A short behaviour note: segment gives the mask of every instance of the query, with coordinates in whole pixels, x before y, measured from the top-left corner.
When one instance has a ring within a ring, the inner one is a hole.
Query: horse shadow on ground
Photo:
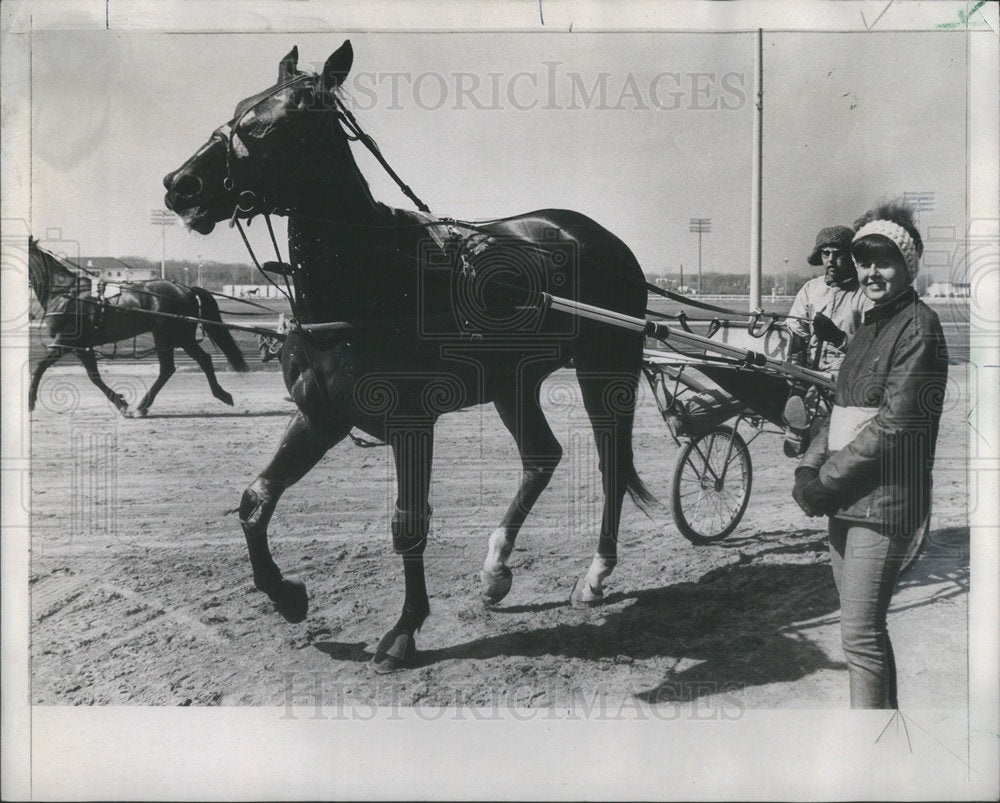
[[[595,661],[624,662],[654,658],[673,658],[673,664],[657,687],[636,695],[651,702],[681,702],[712,694],[778,682],[794,681],[821,669],[844,669],[842,661],[835,661],[797,630],[796,623],[835,613],[840,605],[828,563],[807,562],[787,563],[753,560],[748,563],[736,563],[710,570],[695,582],[683,582],[664,587],[609,595],[605,607],[594,611],[595,620],[493,636],[417,654],[420,667],[450,660],[483,660],[514,656],[536,658],[548,656]],[[369,655],[356,644],[314,643],[315,647],[336,659],[363,660]],[[818,551],[813,540],[806,539],[793,549],[801,554]]]
[[[967,592],[969,587],[970,530],[968,526],[933,529],[926,537],[917,559],[900,578],[896,590],[907,588],[947,583],[953,586],[956,593]],[[752,547],[754,561],[766,556],[801,554],[809,551],[826,554],[829,550],[825,530],[804,530],[794,535],[795,538],[808,537],[809,541],[773,544],[774,537],[789,534],[774,532],[762,532],[741,538],[729,539],[715,547],[739,552]]]
[[[450,660],[484,660],[515,656],[538,659],[547,656],[619,663],[654,658],[672,658],[672,664],[656,687],[637,693],[636,697],[651,703],[686,702],[708,695],[735,692],[750,687],[797,680],[823,669],[844,670],[843,660],[834,660],[807,637],[817,627],[835,625],[839,614],[839,600],[828,561],[826,532],[813,529],[777,544],[760,548],[759,542],[751,558],[739,552],[740,542],[728,545],[741,554],[737,562],[708,571],[696,581],[627,593],[610,593],[604,607],[593,611],[596,620],[503,634],[418,653],[419,667]],[[959,527],[931,531],[919,559],[901,580],[898,589],[940,585],[936,592],[894,610],[924,606],[968,591],[969,528]],[[363,643],[316,642],[313,646],[339,661],[366,661],[372,656]],[[493,609],[494,615],[547,611],[568,606],[568,602],[547,602]]]
[[[963,526],[932,530],[926,538],[919,557],[909,570],[901,577],[897,586],[897,593],[905,589],[933,586],[937,587],[931,596],[903,606],[893,606],[892,610],[899,611],[931,604],[936,601],[956,597],[968,593],[970,573],[970,527]]]

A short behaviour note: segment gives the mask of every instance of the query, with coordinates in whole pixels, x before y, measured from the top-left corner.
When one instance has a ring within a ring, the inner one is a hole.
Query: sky
[[[628,242],[647,273],[697,270],[698,238],[688,230],[690,217],[711,218],[702,256],[704,271],[745,272],[750,262],[751,157],[755,33],[350,33],[356,60],[346,88],[356,114],[400,176],[440,215],[473,220],[509,215],[546,207],[567,207],[587,214]],[[274,83],[279,59],[297,44],[302,68],[318,69],[346,34],[182,34],[65,31],[33,34],[31,65],[31,229],[37,236],[79,255],[160,258],[161,228],[150,224],[150,210],[163,209],[162,177],[189,157],[232,112],[237,101]],[[966,37],[961,33],[833,33],[787,32],[764,35],[763,270],[768,273],[812,271],[805,261],[820,227],[850,223],[873,203],[906,192],[933,193],[933,209],[921,213],[921,228],[946,236],[966,226]],[[164,234],[167,259],[248,261],[239,234],[222,224],[208,238],[185,230],[179,222]],[[413,208],[366,153],[356,155],[379,201]],[[267,252],[265,229],[257,225],[249,235]]]

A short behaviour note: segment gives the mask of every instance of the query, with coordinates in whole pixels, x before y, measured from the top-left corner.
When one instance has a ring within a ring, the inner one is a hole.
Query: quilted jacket
[[[937,436],[947,380],[947,351],[941,325],[936,314],[918,298],[912,287],[887,302],[866,310],[839,372],[833,410],[802,459],[800,466],[818,469],[820,482],[833,493],[840,506],[834,516],[881,527],[891,535],[910,535],[930,510],[931,477]]]

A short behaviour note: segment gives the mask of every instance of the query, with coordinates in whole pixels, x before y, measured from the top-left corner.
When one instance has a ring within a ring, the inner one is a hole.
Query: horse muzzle
[[[188,227],[203,234],[208,233],[216,223],[231,216],[233,206],[232,199],[223,184],[227,175],[225,144],[213,137],[179,168],[167,174],[162,181],[166,190],[164,201],[166,207],[180,216]]]

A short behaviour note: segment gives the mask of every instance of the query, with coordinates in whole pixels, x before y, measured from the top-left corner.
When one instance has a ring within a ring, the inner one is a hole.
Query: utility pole
[[[163,210],[151,210],[151,216],[150,221],[152,225],[159,225],[161,228],[161,265],[160,278],[165,280],[165,230],[166,226],[173,226],[176,222],[176,218],[173,213]]]
[[[691,218],[689,224],[689,231],[698,234],[698,294],[702,295],[702,235],[711,231],[711,218]]]
[[[752,139],[751,187],[751,243],[749,289],[749,308],[751,312],[761,307],[760,290],[762,270],[762,173],[763,91],[763,30],[758,28],[754,62],[755,74]]]

